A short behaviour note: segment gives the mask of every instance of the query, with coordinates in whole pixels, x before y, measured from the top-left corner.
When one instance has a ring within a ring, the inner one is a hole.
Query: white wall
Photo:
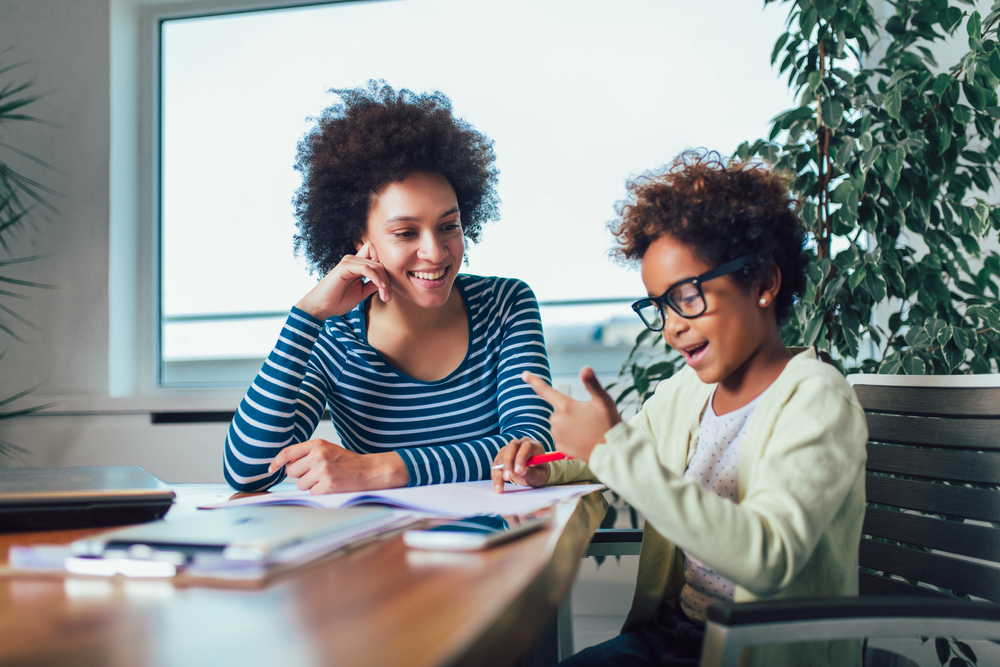
[[[65,175],[49,172],[24,160],[14,160],[25,172],[63,194],[51,200],[61,211],[38,223],[38,231],[27,229],[18,242],[15,255],[33,255],[40,251],[54,253],[50,258],[18,267],[17,277],[60,285],[52,292],[34,291],[33,299],[18,306],[19,312],[37,324],[42,331],[18,330],[30,339],[30,344],[9,343],[7,356],[0,363],[0,395],[7,396],[44,380],[43,392],[53,394],[102,394],[107,392],[108,301],[109,147],[109,17],[107,0],[0,0],[0,49],[11,49],[1,57],[4,63],[27,61],[26,65],[4,79],[27,77],[36,80],[36,89],[47,94],[27,111],[57,127],[28,123],[17,125],[4,132],[1,140],[31,153],[62,171]]]
[[[0,421],[0,439],[30,450],[17,460],[0,459],[0,464],[45,466],[139,464],[170,482],[222,482],[221,460],[226,424],[152,426],[150,409],[194,409],[205,403],[166,395],[155,404],[135,399],[153,377],[150,324],[152,285],[152,187],[140,188],[141,177],[149,174],[148,160],[153,126],[138,113],[152,88],[152,62],[140,56],[139,20],[146,0],[0,0],[0,49],[10,48],[2,63],[27,61],[14,76],[34,79],[45,97],[29,107],[31,114],[56,126],[25,123],[6,129],[0,140],[27,151],[60,170],[48,171],[26,161],[4,155],[31,176],[61,193],[52,199],[59,211],[18,237],[12,256],[52,253],[49,258],[17,267],[17,278],[59,285],[55,291],[34,291],[32,300],[18,304],[18,312],[39,326],[40,331],[17,329],[30,343],[5,342],[8,352],[0,364],[0,399],[39,384],[43,385],[30,397],[4,407],[5,411],[55,399],[62,401],[55,416],[36,416]],[[207,404],[210,409],[234,410],[240,396],[230,393]],[[109,271],[114,273],[113,290],[109,290]]]

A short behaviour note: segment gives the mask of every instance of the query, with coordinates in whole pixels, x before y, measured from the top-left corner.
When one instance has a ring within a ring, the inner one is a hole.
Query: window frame
[[[217,387],[200,380],[197,384],[165,384],[161,317],[162,251],[160,244],[163,221],[161,195],[162,142],[161,93],[162,28],[165,21],[340,4],[359,0],[174,0],[111,0],[112,25],[111,92],[112,103],[110,275],[109,302],[109,392],[111,396],[201,394],[241,395],[246,385],[231,381]],[[192,366],[253,365],[259,368],[263,357],[254,360],[189,362]],[[624,306],[642,295],[637,294],[613,299]],[[407,0],[360,0],[366,2],[401,2]],[[541,305],[571,305],[564,301]],[[583,305],[592,301],[580,300],[572,303]]]
[[[357,0],[207,0],[111,0],[111,111],[109,251],[108,396],[242,395],[244,390],[232,385],[218,387],[207,384],[166,386],[162,383],[161,296],[160,280],[162,207],[161,202],[162,130],[160,99],[161,84],[162,25],[165,21],[353,2]],[[399,0],[365,0],[371,2],[391,2]]]

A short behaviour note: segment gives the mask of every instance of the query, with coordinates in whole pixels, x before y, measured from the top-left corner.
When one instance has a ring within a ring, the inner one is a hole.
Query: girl
[[[484,479],[499,448],[523,436],[549,444],[548,407],[519,377],[527,369],[547,379],[549,372],[536,300],[528,286],[518,280],[459,275],[466,240],[477,241],[483,222],[497,217],[496,172],[491,141],[452,114],[449,100],[439,93],[417,95],[371,82],[367,88],[335,91],[343,101],[326,110],[311,133],[300,143],[297,167],[304,179],[295,201],[299,231],[295,244],[325,277],[293,307],[276,346],[241,403],[228,432],[224,460],[225,478],[238,491],[260,491],[289,476],[314,494]],[[344,446],[311,437],[327,406]]]
[[[537,443],[514,442],[496,458],[504,467],[493,474],[498,492],[503,479],[533,486],[599,478],[645,516],[646,521],[634,601],[621,635],[566,660],[565,665],[698,665],[706,608],[715,602],[857,594],[858,551],[864,508],[865,419],[852,390],[835,368],[817,361],[812,349],[792,357],[781,340],[778,326],[804,285],[803,229],[788,200],[788,176],[757,165],[721,162],[717,155],[688,154],[680,156],[666,174],[634,181],[615,230],[621,258],[641,261],[641,277],[649,295],[632,306],[644,323],[684,355],[688,368],[661,384],[635,417],[625,423],[589,367],[580,374],[593,400],[583,404],[560,394],[539,378],[525,376],[537,393],[553,406],[552,433],[559,450],[576,459],[526,469],[525,460],[543,449]],[[860,665],[860,646],[850,641],[757,647],[749,660],[753,665]]]

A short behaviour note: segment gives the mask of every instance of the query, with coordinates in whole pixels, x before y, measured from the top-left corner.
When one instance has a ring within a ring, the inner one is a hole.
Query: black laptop
[[[136,524],[162,518],[172,504],[175,495],[166,484],[139,466],[99,466],[93,467],[32,468],[26,467],[0,468],[0,532],[79,528]]]

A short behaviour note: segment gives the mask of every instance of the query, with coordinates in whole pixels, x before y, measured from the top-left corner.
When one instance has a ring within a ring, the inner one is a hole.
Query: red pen
[[[526,466],[535,466],[554,461],[574,458],[559,452],[551,452],[530,457],[526,462]],[[493,465],[491,469],[495,470],[504,468],[503,464]]]

